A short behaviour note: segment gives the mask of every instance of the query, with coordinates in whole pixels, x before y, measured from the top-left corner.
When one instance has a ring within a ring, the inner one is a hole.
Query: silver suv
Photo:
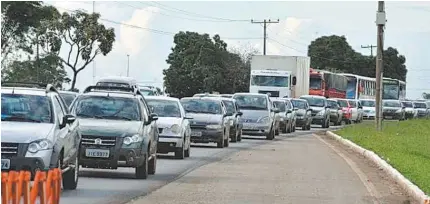
[[[76,189],[78,181],[79,161],[78,153],[81,140],[79,125],[74,116],[69,113],[67,106],[57,91],[52,85],[23,83],[3,83],[1,98],[2,102],[1,115],[2,124],[1,133],[1,163],[2,171],[17,170],[27,170],[31,171],[33,176],[36,171],[43,171],[59,167],[63,170],[63,189]]]
[[[159,131],[156,122],[158,118],[157,114],[151,112],[146,101],[139,91],[133,87],[97,86],[90,86],[85,89],[84,92],[75,99],[71,106],[71,110],[77,117],[80,122],[82,131],[82,141],[80,151],[80,163],[82,167],[104,169],[116,169],[119,167],[128,167],[135,168],[135,177],[139,179],[146,179],[149,174],[155,174],[156,170],[156,156]]]

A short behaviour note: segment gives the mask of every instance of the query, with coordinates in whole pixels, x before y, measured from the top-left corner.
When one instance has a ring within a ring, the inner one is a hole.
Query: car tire
[[[77,188],[79,177],[79,154],[76,155],[75,164],[74,162],[75,167],[66,172],[62,175],[62,179],[63,189],[68,190],[74,190]]]
[[[295,122],[293,125],[292,132],[296,132],[296,127]]]
[[[157,157],[156,153],[149,162],[148,167],[148,174],[153,175],[156,173],[157,161]]]
[[[235,135],[231,138],[231,142],[235,143],[236,141],[237,143],[238,138],[238,134],[237,130],[238,130],[236,127],[235,131]]]
[[[135,175],[137,179],[147,179],[148,177],[148,154],[144,154],[146,155],[143,155],[144,159],[143,163],[139,166],[138,165],[135,169]]]
[[[280,131],[279,132],[279,127],[275,129],[275,136],[278,136]]]
[[[217,141],[217,148],[224,148],[224,140],[225,142],[224,137],[222,137],[218,143]]]
[[[176,149],[175,154],[175,158],[178,159],[184,159],[185,153],[185,148],[183,143],[182,147]]]
[[[285,133],[291,133],[292,131],[292,124],[291,122],[289,126],[287,123],[288,127],[284,128],[286,129]]]
[[[186,154],[183,156],[188,157],[190,157],[190,153],[191,145],[189,144],[187,149],[186,149],[184,153]]]
[[[266,136],[266,140],[273,140],[275,136],[275,131],[273,127],[272,127],[269,134],[267,135]]]
[[[230,139],[228,136],[224,141],[224,147],[229,147],[229,143]]]
[[[241,129],[238,135],[238,140],[239,142],[242,141],[242,131]]]
[[[303,132],[305,130],[307,130],[307,124],[304,124],[302,127]]]

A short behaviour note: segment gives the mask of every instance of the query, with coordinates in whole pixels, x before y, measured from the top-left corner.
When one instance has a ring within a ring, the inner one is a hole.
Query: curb
[[[371,161],[377,165],[381,169],[385,172],[404,189],[407,193],[421,204],[430,204],[430,197],[428,196],[420,189],[406,178],[399,172],[376,154],[373,152],[363,148],[349,140],[345,139],[334,133],[328,130],[325,134],[332,138],[356,152],[362,155],[367,159]]]

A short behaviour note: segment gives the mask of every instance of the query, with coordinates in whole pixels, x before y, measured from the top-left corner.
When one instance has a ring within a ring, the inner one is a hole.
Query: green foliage
[[[101,54],[105,56],[111,51],[115,40],[114,28],[107,28],[102,24],[98,23],[98,19],[100,18],[100,14],[96,13],[89,14],[82,11],[78,11],[71,14],[64,12],[58,20],[47,22],[42,30],[45,31],[45,29],[51,33],[43,39],[43,42],[48,42],[50,50],[47,51],[56,51],[62,40],[68,45],[68,55],[64,57],[59,56],[62,63],[73,71],[73,77],[71,87],[71,89],[74,89],[78,73],[84,69],[93,61],[95,57]]]
[[[375,127],[374,123],[364,123],[350,126],[337,131],[335,133],[347,139],[348,139],[364,148],[374,152],[386,161],[419,187],[426,193],[430,194],[430,176],[429,172],[430,166],[430,131],[429,120],[423,119],[418,119],[399,122],[393,121],[384,121],[383,126],[383,131],[377,131]]]
[[[171,66],[167,69],[163,70],[165,87],[167,92],[173,96],[180,97],[191,96],[197,93],[217,91],[223,93],[231,93],[239,91],[244,91],[249,88],[244,86],[244,76],[249,75],[249,67],[240,55],[227,51],[227,44],[221,39],[219,35],[215,35],[212,40],[208,34],[201,34],[194,32],[183,32],[181,31],[174,36],[174,46],[166,61]]]
[[[48,55],[39,59],[38,66],[36,60],[17,61],[12,62],[10,66],[2,72],[2,80],[5,81],[31,82],[50,83],[54,85],[58,88],[62,88],[62,83],[69,83],[70,81],[64,68],[57,55]]]
[[[308,48],[308,54],[311,58],[311,67],[318,69],[323,69],[334,68],[340,71],[364,76],[373,77],[376,75],[375,68],[376,57],[365,56],[357,52],[349,45],[345,36],[340,36],[332,35],[330,36],[323,36],[312,41]],[[388,77],[398,79],[405,81],[407,72],[405,64],[406,58],[402,55],[400,55],[396,48],[389,47],[383,52],[384,62],[384,77]]]
[[[428,93],[424,92],[422,95],[423,98],[429,100],[430,100],[430,93]]]

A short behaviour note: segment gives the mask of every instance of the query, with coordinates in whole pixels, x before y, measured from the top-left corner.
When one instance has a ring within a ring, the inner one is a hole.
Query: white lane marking
[[[373,184],[370,180],[366,175],[365,173],[360,170],[356,163],[343,154],[332,145],[323,140],[320,136],[319,136],[315,134],[312,135],[329,147],[337,154],[343,159],[346,161],[346,162],[351,168],[358,176],[368,191],[372,198],[374,204],[380,204],[379,200],[381,196]]]

